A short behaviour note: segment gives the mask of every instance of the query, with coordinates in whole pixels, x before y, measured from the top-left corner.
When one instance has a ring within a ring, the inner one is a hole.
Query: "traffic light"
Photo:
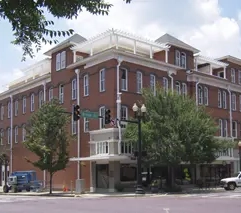
[[[73,108],[73,119],[74,121],[78,121],[80,118],[80,106],[78,105],[74,105]]]
[[[105,124],[109,124],[111,121],[111,115],[109,114],[112,112],[108,109],[106,109],[105,114]]]

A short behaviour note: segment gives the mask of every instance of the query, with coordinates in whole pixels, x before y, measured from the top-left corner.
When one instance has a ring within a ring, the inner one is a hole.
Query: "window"
[[[30,109],[32,113],[34,110],[34,97],[35,99],[34,94],[31,94],[30,101]]]
[[[11,102],[8,102],[8,118],[11,118]]]
[[[156,95],[156,79],[155,75],[151,74],[150,77],[150,88],[154,95]]]
[[[17,142],[18,144],[18,126],[16,126],[14,131],[15,139],[14,138],[16,144]]]
[[[56,56],[56,71],[59,71],[60,69],[60,64],[61,56],[59,52]]]
[[[208,88],[206,87],[204,87],[204,97],[203,102],[204,100],[204,105],[208,105]]]
[[[180,66],[181,64],[181,56],[180,51],[176,50],[175,53],[175,65]]]
[[[232,123],[232,137],[237,138],[237,123],[238,122],[234,121]]]
[[[103,70],[100,70],[99,75],[99,91],[101,92],[105,91],[105,69],[101,69]]]
[[[122,142],[121,145],[121,153],[124,154],[132,154],[134,150],[133,151],[133,146],[131,142]]]
[[[11,129],[9,127],[7,130],[7,141],[9,145],[11,142]]]
[[[89,94],[89,77],[90,76],[86,75],[84,77],[84,96],[88,96]]]
[[[203,88],[200,86],[198,86],[198,102],[200,105],[203,104]]]
[[[72,100],[75,100],[77,97],[77,85],[76,81],[77,83],[76,79],[73,79],[72,82]]]
[[[121,90],[126,91],[128,91],[128,76],[127,69],[121,68]]]
[[[51,88],[53,87],[49,88],[49,100],[50,102],[53,98],[53,88]]]
[[[71,126],[71,130],[73,135],[77,133],[77,122],[72,119]]]
[[[186,67],[186,55],[183,51],[181,54],[181,67],[185,69]]]
[[[238,73],[238,83],[241,84],[241,70],[239,70]]]
[[[61,57],[60,55],[61,61],[61,69],[64,69],[66,66],[66,51],[62,51],[64,52],[61,52]]]
[[[234,83],[236,82],[235,73],[235,69],[231,68],[231,82]]]
[[[218,90],[218,108],[222,108],[222,94],[220,90]]]
[[[2,128],[0,131],[0,145],[4,145],[3,144],[4,130]]]
[[[168,86],[169,88],[168,83],[168,79],[165,77],[163,77],[163,85],[164,91],[168,92],[166,91],[168,91]]]
[[[137,93],[141,93],[143,83],[142,80],[142,73],[139,71],[138,70],[136,74],[137,88]]]
[[[187,84],[186,83],[182,83],[182,94],[183,96],[187,96]]]
[[[223,98],[222,101],[222,105],[224,109],[227,109],[227,95],[226,91],[223,91],[222,98]]]
[[[137,177],[137,168],[134,166],[132,166],[128,164],[121,164],[120,173],[120,181],[124,182],[128,182],[135,181]]]
[[[231,98],[232,110],[235,111],[236,109],[236,94],[233,93],[231,96]]]
[[[3,120],[4,114],[4,107],[5,106],[1,105],[1,120]]]
[[[44,96],[43,91],[40,91],[39,94],[39,108],[43,105],[44,101],[44,97],[42,96]]]
[[[64,102],[64,86],[63,85],[59,85],[59,100],[62,105]]]
[[[95,143],[96,149],[96,155],[103,154],[108,154],[109,152],[109,146],[108,142],[97,142]]]
[[[24,142],[26,139],[26,126],[24,124],[22,127],[22,141]]]
[[[100,107],[99,112],[99,116],[103,116],[103,118],[100,118],[99,121],[99,127],[100,129],[104,128],[105,124],[105,118],[104,120],[105,114],[105,107],[103,106],[104,107]]]
[[[227,131],[227,120],[225,120],[219,119],[219,135],[222,137],[227,137],[228,136]]]
[[[128,118],[128,108],[125,106],[121,106],[121,120],[127,120]],[[126,123],[122,121],[121,123],[121,127],[124,128],[126,128]]]
[[[14,113],[16,117],[18,114],[18,100],[15,100],[15,107],[14,108],[15,110]]]
[[[26,97],[23,97],[22,102],[22,106],[23,114],[27,113],[26,112]]]
[[[88,118],[84,118],[84,132],[89,132],[89,119]]]
[[[181,92],[181,87],[180,82],[176,82],[175,87],[176,85],[176,90],[177,94],[179,94],[180,96]]]

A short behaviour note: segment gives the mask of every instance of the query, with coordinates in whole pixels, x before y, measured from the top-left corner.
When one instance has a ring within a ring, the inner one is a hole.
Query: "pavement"
[[[211,213],[216,212],[220,213],[235,212],[240,212],[241,204],[240,200],[241,196],[241,189],[233,192],[227,192],[207,193],[171,195],[166,194],[137,197],[53,197],[23,196],[11,195],[13,196],[4,195],[0,196],[0,213],[19,213],[23,212],[28,213],[41,213],[47,210],[53,213],[65,213],[69,211],[72,213],[77,213],[81,212],[88,213],[114,213],[112,212],[125,213],[128,211],[135,213],[145,213],[149,211],[153,213],[204,213]]]

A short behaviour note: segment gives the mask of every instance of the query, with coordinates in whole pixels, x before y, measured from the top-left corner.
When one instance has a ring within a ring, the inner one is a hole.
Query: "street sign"
[[[97,112],[83,111],[82,110],[81,115],[82,117],[92,119],[98,119],[99,117],[99,113]]]

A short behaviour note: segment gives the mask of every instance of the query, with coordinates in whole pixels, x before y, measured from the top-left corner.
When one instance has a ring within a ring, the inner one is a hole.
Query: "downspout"
[[[200,81],[199,83],[199,79],[196,83],[195,90],[196,88],[196,95],[195,93],[196,99],[196,104],[198,107],[198,88]]]
[[[10,175],[13,171],[13,97],[14,96],[10,95],[11,102],[10,117],[11,115],[10,126],[11,129],[10,134],[11,132],[10,137]]]
[[[169,70],[168,72],[168,76],[170,77],[171,81],[171,90],[173,93],[174,88],[173,77],[171,72]]]
[[[229,97],[229,112],[230,126],[230,137],[232,137],[232,96],[230,88],[230,86],[228,86],[227,91],[228,89]]]
[[[45,104],[46,101],[46,81],[44,81],[43,84],[43,100]],[[46,186],[46,170],[43,171],[43,177],[44,175],[43,180],[44,180],[43,185],[44,189]]]
[[[121,101],[120,84],[120,66],[122,62],[123,61],[119,58],[116,60],[118,61],[117,68],[117,79],[116,77],[117,83],[117,98],[116,102],[117,106],[117,123],[119,135],[118,144],[118,153],[120,156],[121,152],[121,145],[122,139],[121,124],[121,120],[120,122],[121,117],[120,113],[121,109]]]
[[[80,160],[79,162],[80,154],[80,120],[78,120],[77,123],[77,159],[78,157],[77,166],[77,179],[80,179]],[[75,69],[75,72],[77,76],[77,105],[80,105],[80,84],[79,79],[80,79],[79,77],[80,71],[79,69]]]

